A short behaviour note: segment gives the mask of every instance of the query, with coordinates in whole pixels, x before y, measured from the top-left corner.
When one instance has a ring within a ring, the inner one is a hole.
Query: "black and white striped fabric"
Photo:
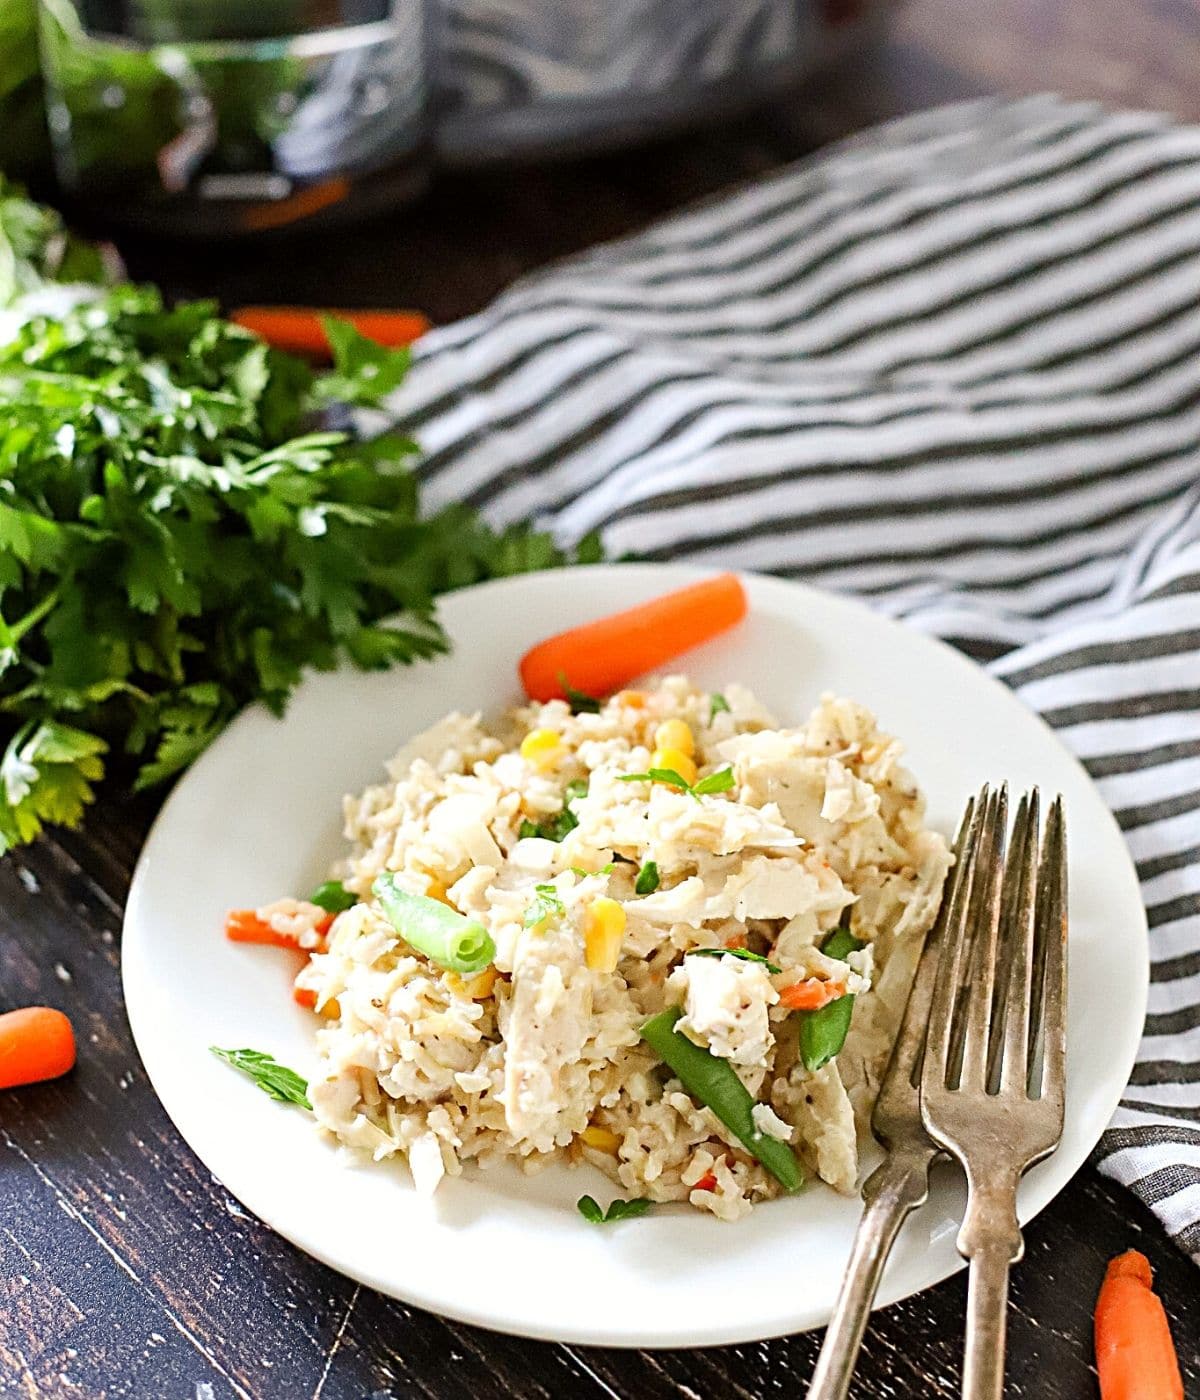
[[[427,502],[476,502],[496,523],[535,517],[567,541],[600,528],[609,552],[771,571],[865,596],[879,609],[958,643],[1016,688],[1082,758],[1118,817],[1138,866],[1152,930],[1149,1018],[1129,1090],[1097,1154],[1101,1168],[1147,1200],[1182,1247],[1200,1261],[1200,129],[1043,96],[1011,104],[974,102],[899,121],[637,237],[592,252],[515,286],[484,313],[428,337],[397,411],[425,446]]]

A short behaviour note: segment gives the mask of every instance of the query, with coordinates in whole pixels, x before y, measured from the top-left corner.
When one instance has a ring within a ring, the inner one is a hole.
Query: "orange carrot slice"
[[[293,1000],[299,1005],[311,1010],[315,1010],[317,999],[317,994],[315,990],[302,987],[293,987]]]
[[[1152,1290],[1152,1271],[1146,1256],[1131,1250],[1110,1261],[1095,1309],[1095,1352],[1102,1400],[1183,1400],[1182,1380],[1166,1314],[1161,1301]]]
[[[818,978],[811,978],[791,984],[780,991],[780,1004],[790,1010],[798,1010],[811,1011],[819,1009],[844,995],[845,987],[841,983]]]
[[[296,940],[278,932],[266,921],[260,918],[253,909],[231,910],[225,919],[225,932],[230,941],[280,947],[298,950],[299,945]]]
[[[320,318],[326,314],[348,322],[361,334],[389,348],[400,348],[410,345],[428,330],[431,324],[427,317],[415,311],[325,309],[281,306],[246,306],[231,311],[230,320],[252,332],[277,349],[323,361],[330,360],[331,350]]]
[[[0,1016],[0,1089],[39,1082],[61,1076],[73,1067],[76,1057],[75,1040],[70,1022],[62,1012],[48,1007],[35,1006],[12,1011]]]
[[[623,687],[628,681],[697,646],[740,622],[747,612],[747,601],[743,587],[737,576],[727,573],[661,596],[649,602],[557,634],[533,647],[519,662],[519,673],[527,697],[540,701],[566,697],[568,688],[594,696],[606,695]]]

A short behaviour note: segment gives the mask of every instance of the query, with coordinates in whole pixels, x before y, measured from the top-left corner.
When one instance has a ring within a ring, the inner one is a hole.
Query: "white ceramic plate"
[[[307,680],[282,723],[259,709],[243,714],[180,783],[154,826],[137,868],[124,922],[123,979],[134,1036],[154,1087],[185,1140],[235,1197],[298,1247],[368,1286],[457,1319],[534,1337],[603,1345],[674,1346],[749,1341],[822,1325],[830,1314],[861,1205],[820,1185],[761,1207],[733,1226],[678,1206],[615,1227],[592,1227],[573,1208],[585,1190],[608,1200],[612,1187],[593,1169],[555,1169],[530,1178],[499,1169],[444,1182],[433,1202],[417,1197],[403,1166],[348,1167],[297,1109],[275,1103],[208,1053],[210,1044],[262,1048],[305,1074],[314,1068],[312,1017],[290,1001],[291,955],[229,943],[220,935],[224,911],[311,889],[340,850],[340,797],[381,778],[383,763],[404,740],[452,708],[497,710],[518,698],[515,661],[534,641],[572,624],[637,602],[702,576],[695,568],[631,565],[588,568],[495,582],[445,598],[441,613],[455,646],[446,660],[381,675],[340,672]],[[787,582],[749,576],[750,618],[740,628],[676,663],[703,686],[747,682],[783,721],[801,721],[823,691],[834,690],[869,704],[908,747],[909,761],[928,796],[930,823],[950,833],[968,795],[990,778],[1064,793],[1070,841],[1070,1014],[1067,1128],[1059,1151],[1025,1178],[1020,1202],[1026,1220],[1043,1207],[1077,1170],[1108,1120],[1127,1079],[1143,1019],[1148,971],[1146,925],[1133,870],[1117,826],[1079,765],[1035,716],[962,655],[850,602]],[[953,1170],[937,1174],[930,1202],[905,1228],[881,1284],[882,1305],[941,1280],[960,1266],[953,1241],[964,1198]]]

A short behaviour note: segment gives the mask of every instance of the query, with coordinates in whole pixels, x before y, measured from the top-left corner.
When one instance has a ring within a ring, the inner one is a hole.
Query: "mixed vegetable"
[[[788,1143],[763,1133],[755,1122],[756,1103],[731,1063],[679,1033],[680,1005],[649,1018],[640,1029],[641,1038],[697,1102],[709,1108],[740,1142],[789,1192],[800,1188],[804,1171]],[[392,873],[377,876],[371,890],[387,920],[412,948],[456,978],[494,977],[495,944],[483,925],[455,910],[444,890],[432,887],[423,896],[404,889]],[[800,1059],[815,1073],[839,1054],[849,1032],[855,999],[844,983],[825,975],[776,985],[782,1007],[796,1013]],[[599,630],[614,646],[629,635],[641,636],[647,619],[689,613],[698,598],[710,600],[710,586],[704,584],[555,638],[551,660],[558,690],[574,706],[598,703],[566,684],[565,675],[581,675],[580,662]],[[321,952],[333,918],[357,900],[339,881],[326,881],[307,900],[307,943],[297,935],[295,926],[265,911],[235,910],[228,917],[225,930],[231,939]],[[687,722],[673,718],[656,726],[651,767],[647,772],[622,775],[622,781],[658,783],[687,793],[697,800],[732,790],[736,782],[729,766],[698,780],[694,736]],[[586,965],[609,973],[617,967],[626,921],[625,908],[616,900],[599,896],[588,905],[584,935]],[[562,810],[549,818],[521,823],[518,835],[560,842],[579,824],[571,805],[587,795],[587,782],[578,780],[566,785]],[[522,921],[527,929],[538,929],[567,912],[555,883],[538,883]],[[554,730],[533,728],[522,741],[519,754],[538,772],[553,768],[561,740]],[[766,955],[741,945],[688,949],[687,958],[729,958],[759,964],[775,979],[784,975]],[[217,1052],[272,1091],[273,1060],[256,1052]],[[650,1203],[615,1201],[607,1213],[587,1196],[578,1205],[585,1218],[600,1223],[641,1213]],[[844,926],[827,936],[820,950],[829,960],[842,961],[864,945]],[[729,600],[742,586],[727,576],[714,582],[725,607],[707,616],[710,630],[727,624],[722,620],[737,611]],[[633,891],[642,898],[657,892],[662,881],[656,861],[647,858],[638,868]],[[595,1124],[582,1135],[587,1146],[617,1154],[620,1140]],[[603,677],[594,664],[586,673],[588,686],[623,684],[632,677],[612,667]],[[696,625],[674,633],[676,648],[697,641]],[[710,718],[730,708],[724,695],[710,696]],[[695,1190],[716,1190],[716,1177],[710,1172],[697,1182]],[[656,654],[661,661],[673,655],[660,640]],[[299,993],[305,1004],[316,1006],[315,993]],[[636,708],[636,692],[623,692],[623,698]],[[522,664],[528,688],[535,685]]]

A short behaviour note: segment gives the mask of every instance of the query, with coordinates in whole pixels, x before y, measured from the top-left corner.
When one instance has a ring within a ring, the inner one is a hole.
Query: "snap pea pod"
[[[820,1069],[840,1052],[845,1042],[850,1026],[855,996],[847,993],[817,1010],[800,1013],[799,1036],[800,1053],[806,1068],[811,1072]],[[821,950],[826,956],[841,959],[863,946],[846,928],[835,929],[826,939]]]
[[[803,1182],[802,1170],[795,1155],[785,1142],[760,1133],[751,1117],[755,1101],[740,1080],[731,1064],[690,1041],[674,1029],[683,1009],[676,1005],[652,1017],[641,1026],[640,1035],[675,1074],[690,1095],[711,1109],[720,1120],[790,1193],[796,1191]]]
[[[437,900],[424,896],[411,894],[398,885],[394,875],[386,873],[376,878],[371,888],[388,920],[407,943],[439,966],[463,975],[474,975],[490,965],[495,955],[495,944],[484,927]]]

